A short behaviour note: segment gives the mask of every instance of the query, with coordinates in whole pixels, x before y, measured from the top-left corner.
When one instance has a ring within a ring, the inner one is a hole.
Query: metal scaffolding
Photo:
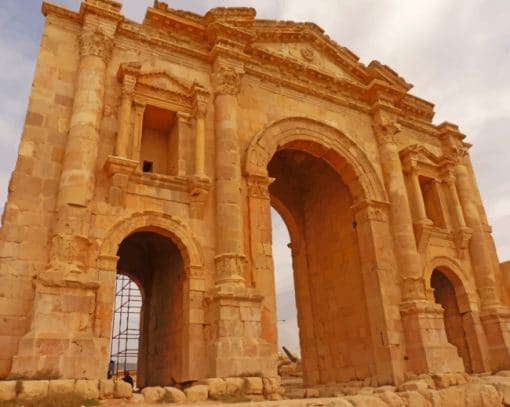
[[[134,281],[125,275],[117,274],[116,278],[115,297],[115,304],[113,322],[110,356],[110,360],[114,362],[114,367],[113,374],[117,377],[122,377],[123,371],[128,370],[134,376],[136,373],[139,347],[140,327],[140,316],[142,305],[142,298],[140,290]]]

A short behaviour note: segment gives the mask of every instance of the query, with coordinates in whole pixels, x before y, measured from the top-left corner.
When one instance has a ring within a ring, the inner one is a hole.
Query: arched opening
[[[117,273],[115,287],[115,296],[112,331],[110,350],[110,361],[108,371],[108,378],[114,377],[122,379],[124,371],[128,371],[134,381],[135,387],[138,385],[137,375],[137,371],[140,331],[140,318],[143,299],[141,290],[137,283],[128,276]]]
[[[449,277],[441,270],[437,268],[433,270],[431,277],[431,286],[434,291],[434,296],[435,302],[443,307],[444,311],[444,321],[448,342],[456,347],[459,355],[462,358],[466,372],[473,373],[472,363],[466,336],[464,317],[460,310],[457,295],[456,288]]]
[[[183,343],[184,335],[183,302],[184,263],[179,249],[171,239],[158,233],[147,231],[139,231],[128,236],[119,244],[118,253],[119,258],[116,272],[120,275],[126,276],[137,284],[141,292],[142,303],[140,308],[138,349],[137,356],[137,384],[139,388],[151,385],[168,385],[182,377]],[[131,359],[135,358],[133,350],[131,352]]]
[[[294,278],[293,274],[289,232],[285,223],[282,218],[276,210],[272,208],[271,212],[272,230],[272,244],[274,264],[275,283],[278,337],[278,345],[280,350],[285,347],[294,354],[299,356],[300,352],[299,335],[297,321],[297,312],[294,285]]]
[[[323,150],[319,145],[309,143],[290,143],[276,150],[268,165],[268,175],[276,180],[269,186],[271,205],[278,210],[289,230],[290,235],[300,343],[303,369],[304,384],[339,382],[369,377],[376,375],[366,298],[361,270],[361,260],[354,216],[351,208],[355,201],[355,196],[360,190],[353,190],[352,171],[341,157],[329,153],[327,158],[317,152]]]

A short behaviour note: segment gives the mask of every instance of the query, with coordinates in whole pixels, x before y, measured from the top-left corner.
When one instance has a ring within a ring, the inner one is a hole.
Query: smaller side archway
[[[204,305],[190,300],[197,288],[205,290],[203,282],[199,284],[192,280],[204,279],[203,271],[204,263],[201,249],[188,226],[178,218],[155,212],[145,212],[135,214],[113,226],[107,234],[100,248],[97,264],[101,278],[101,287],[98,292],[98,306],[96,312],[96,328],[104,339],[111,339],[116,274],[124,274],[135,280],[141,287],[144,299],[140,319],[140,337],[138,353],[138,362],[140,373],[138,384],[142,387],[149,385],[170,385],[174,380],[183,381],[207,376],[207,365],[198,362],[205,359],[205,342],[198,339],[205,337],[197,331],[204,330],[204,324],[191,318],[197,311],[191,308]]]
[[[470,373],[487,371],[489,367],[486,338],[479,316],[476,299],[473,293],[468,292],[469,282],[465,279],[460,265],[455,261],[446,257],[432,259],[426,270],[426,279],[430,294],[436,303],[443,308],[444,325],[448,342],[456,347],[457,351],[463,362],[466,372]]]

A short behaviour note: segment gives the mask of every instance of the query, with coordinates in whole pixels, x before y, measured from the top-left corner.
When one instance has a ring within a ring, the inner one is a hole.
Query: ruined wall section
[[[72,108],[75,83],[79,58],[79,42],[78,37],[80,26],[54,16],[48,16],[45,24],[24,126],[19,148],[19,155],[9,186],[9,193],[2,220],[0,235],[0,274],[2,281],[0,292],[0,345],[3,350],[0,362],[0,379],[9,373],[11,361],[10,357],[16,353],[19,338],[26,333],[30,325],[30,315],[34,292],[33,278],[47,266],[48,262],[52,229],[55,219],[55,209],[58,192],[61,169]]]

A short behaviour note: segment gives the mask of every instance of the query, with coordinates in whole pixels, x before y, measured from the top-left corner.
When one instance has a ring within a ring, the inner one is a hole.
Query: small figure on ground
[[[108,368],[107,377],[109,379],[111,379],[113,377],[115,369],[115,362],[112,360],[110,360]]]
[[[122,380],[127,383],[128,383],[133,387],[134,387],[134,383],[133,379],[130,375],[128,370],[125,370],[124,372],[124,376]]]

